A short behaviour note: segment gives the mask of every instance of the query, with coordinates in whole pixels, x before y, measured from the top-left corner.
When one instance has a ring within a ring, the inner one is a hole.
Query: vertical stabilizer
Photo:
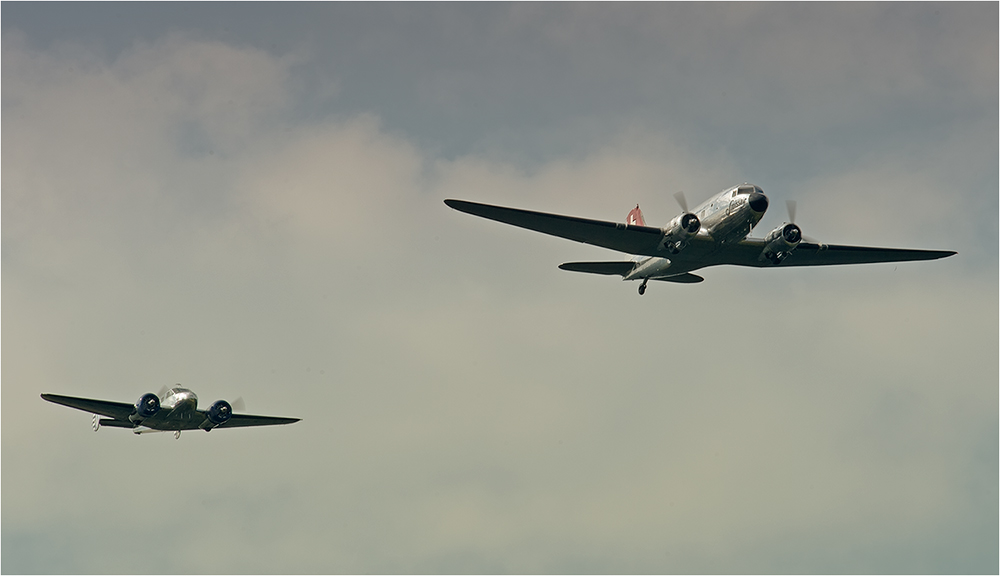
[[[638,204],[637,204],[635,208],[630,211],[626,219],[626,223],[629,225],[645,226],[644,218]]]

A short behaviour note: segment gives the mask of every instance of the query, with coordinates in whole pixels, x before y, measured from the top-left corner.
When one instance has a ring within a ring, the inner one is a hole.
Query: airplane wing
[[[274,425],[289,424],[300,421],[299,418],[276,417],[239,414],[234,413],[229,420],[216,428],[227,428]]]
[[[135,408],[132,404],[74,397],[51,394],[41,394],[42,399],[51,402],[91,413],[109,417],[117,420],[126,421]]]
[[[818,244],[803,242],[780,264],[774,265],[767,261],[759,258],[766,244],[761,239],[747,239],[719,250],[712,264],[727,264],[756,267],[814,266],[895,262],[938,259],[957,254],[953,251],[923,250]]]
[[[449,199],[444,201],[446,205],[459,211],[504,223],[576,241],[632,254],[655,254],[663,233],[659,228],[596,220],[496,206],[460,200]]]

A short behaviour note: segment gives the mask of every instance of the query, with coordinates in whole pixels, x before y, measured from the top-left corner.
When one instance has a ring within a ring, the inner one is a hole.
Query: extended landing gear
[[[638,292],[641,296],[645,293],[648,280],[649,279],[644,279],[640,286],[639,285]]]
[[[174,434],[175,439],[179,439],[181,435],[181,431],[180,430],[176,430]]]

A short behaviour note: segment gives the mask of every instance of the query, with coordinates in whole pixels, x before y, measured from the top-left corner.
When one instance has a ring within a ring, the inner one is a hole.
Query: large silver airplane
[[[747,237],[768,209],[769,200],[758,186],[746,183],[718,193],[690,212],[682,192],[675,195],[683,211],[663,228],[647,226],[638,205],[629,212],[625,223],[596,220],[503,207],[452,199],[443,201],[451,208],[488,219],[634,255],[633,259],[625,261],[573,262],[561,264],[560,269],[587,273],[622,276],[623,280],[642,280],[637,292],[644,294],[649,280],[683,283],[700,283],[703,278],[690,272],[710,266],[733,265],[766,268],[931,260],[954,255],[954,251],[918,250],[823,244],[803,237],[800,227],[794,223],[795,202],[788,202],[789,221],[777,227],[762,238]]]
[[[182,430],[203,430],[207,432],[217,428],[228,428],[287,424],[298,422],[299,418],[291,418],[234,414],[232,405],[224,400],[217,401],[206,410],[198,410],[197,405],[198,399],[193,391],[178,386],[161,392],[162,400],[154,393],[144,394],[133,404],[50,394],[40,394],[44,400],[88,412],[93,413],[93,428],[95,432],[104,426],[132,429],[135,434],[154,432],[173,431],[175,439],[179,439]],[[240,399],[233,402],[240,404]]]

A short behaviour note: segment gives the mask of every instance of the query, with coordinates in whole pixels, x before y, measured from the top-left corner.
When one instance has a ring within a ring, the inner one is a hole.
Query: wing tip
[[[924,259],[929,260],[941,259],[950,257],[956,255],[958,251],[934,250],[929,250],[925,251],[920,251],[927,255]]]
[[[457,211],[466,213],[470,213],[470,202],[456,199],[445,199],[444,202],[448,207]]]

